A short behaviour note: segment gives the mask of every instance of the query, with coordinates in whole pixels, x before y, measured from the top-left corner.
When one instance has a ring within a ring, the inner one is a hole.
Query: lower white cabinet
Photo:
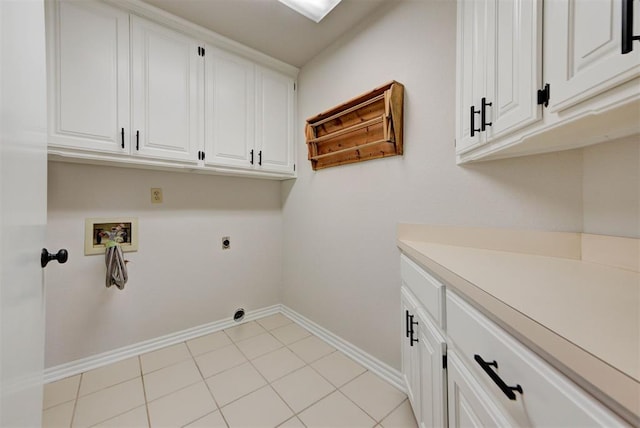
[[[432,282],[437,280],[415,263],[403,256],[401,297],[402,319],[402,373],[414,414],[420,427],[477,427],[500,426],[555,427],[622,427],[628,424],[498,325],[445,285],[441,286],[446,296],[442,307],[423,301],[430,293],[415,293],[416,287],[433,290]],[[432,311],[447,315],[444,323],[436,323]],[[432,278],[432,281],[419,281],[418,278]]]
[[[403,376],[407,386],[408,394],[416,419],[420,427],[441,427],[446,425],[446,377],[445,373],[446,355],[446,342],[439,329],[416,300],[409,290],[403,287],[402,292],[402,303],[404,326],[404,333],[402,349]]]

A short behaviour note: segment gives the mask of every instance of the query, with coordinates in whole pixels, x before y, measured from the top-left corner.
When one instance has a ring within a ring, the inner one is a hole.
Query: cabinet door
[[[418,347],[416,343],[411,345],[410,331],[411,327],[411,315],[415,316],[416,306],[405,290],[402,290],[401,294],[402,310],[402,343],[401,347],[402,359],[402,375],[407,388],[407,394],[417,420],[420,420],[420,377],[419,373],[420,369],[420,364]],[[413,334],[416,337],[417,332]]]
[[[419,424],[421,428],[432,427],[446,427],[446,385],[444,363],[446,352],[446,343],[435,325],[426,314],[420,314],[418,319],[419,325],[418,348],[420,364],[420,415]]]
[[[252,62],[207,45],[205,60],[205,85],[206,89],[205,102],[205,163],[216,165],[250,168],[257,163],[257,153],[254,148],[255,142],[255,106],[256,102],[255,81],[255,68]]]
[[[457,17],[457,61],[456,106],[457,113],[456,128],[456,149],[459,154],[481,144],[480,121],[480,101],[485,95],[486,57],[487,38],[486,27],[486,13],[489,0],[459,0],[458,4]],[[471,123],[473,119],[474,124],[473,128],[478,130],[471,136]]]
[[[449,350],[447,374],[448,384],[448,406],[449,426],[454,428],[467,427],[518,426],[500,411],[499,407],[487,399],[491,395],[486,393],[454,351]]]
[[[537,91],[542,85],[542,0],[489,0],[487,11],[487,78],[485,98],[486,102],[483,108],[482,100],[478,101],[481,112],[479,121],[481,130],[485,129],[487,142],[509,133],[541,119],[542,115],[542,107],[537,104]]]
[[[129,116],[129,17],[127,13],[94,1],[58,1],[48,2],[49,66],[49,145],[54,146],[70,147],[91,151],[122,153],[128,151]]]
[[[141,156],[174,160],[197,162],[197,152],[202,147],[203,127],[200,115],[202,111],[202,102],[203,58],[198,55],[198,44],[196,40],[138,17],[132,16],[132,57],[133,87],[132,108],[133,113],[132,128],[132,154]]]
[[[294,81],[290,77],[260,67],[258,71],[257,88],[257,130],[256,149],[258,153],[258,168],[269,171],[276,172],[293,173],[294,169],[293,163],[294,89]]]
[[[621,53],[622,0],[568,0],[545,2],[545,42],[544,47],[545,79],[551,86],[550,110],[555,111],[562,110],[640,75],[640,43],[633,42],[634,50],[626,55]],[[635,34],[639,34],[640,8],[635,1]]]

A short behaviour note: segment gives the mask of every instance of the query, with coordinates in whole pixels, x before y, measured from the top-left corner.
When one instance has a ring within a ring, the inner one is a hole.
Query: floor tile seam
[[[160,367],[150,371],[146,372],[144,370],[142,367],[142,360],[141,363],[141,372],[144,377],[144,375],[148,375],[150,374],[169,367],[176,365],[188,360],[190,358],[188,357],[182,359],[178,361],[173,362],[165,366]],[[190,352],[188,350],[191,359],[195,359],[194,358]],[[141,357],[146,354],[140,354],[142,355],[138,355],[138,357]],[[186,347],[186,342],[181,342],[179,343],[184,343]],[[187,350],[189,349],[187,345]],[[163,349],[167,349],[165,348],[160,348]],[[176,345],[172,345],[170,346],[174,346]]]
[[[290,324],[294,322],[294,321],[287,317],[284,318],[286,318],[290,321],[286,323],[281,325],[275,326],[277,327],[268,328],[263,325],[259,322],[260,320],[274,315],[266,315],[268,316],[264,316],[255,320],[257,323],[261,325],[261,327],[268,331],[271,331],[281,327],[283,327]],[[278,312],[278,313],[282,315],[282,314]]]
[[[144,403],[146,415],[147,417],[147,424],[148,428],[151,428],[151,419],[149,410],[145,384],[143,371],[142,369],[142,365],[141,356],[139,355],[137,356],[138,360],[140,373],[142,381],[143,390],[143,394],[145,403]]]
[[[294,411],[294,416],[298,417],[299,414],[303,412],[317,404],[324,399],[335,392],[339,390],[332,385],[332,390],[324,395],[322,396],[318,399],[297,412]]]
[[[367,415],[370,419],[374,421],[374,426],[378,425],[381,422],[371,415],[359,405],[355,402],[340,389],[336,390],[346,398],[359,409]]]
[[[230,426],[224,415],[222,411],[222,407],[211,390],[211,389],[208,383],[205,378],[204,384],[205,382],[205,387],[206,387],[216,406],[216,410],[205,415],[200,418],[202,418],[217,411],[219,412],[227,428],[230,427]],[[189,422],[192,423],[194,422]]]
[[[270,336],[275,339],[281,346],[275,349],[269,350],[269,351],[262,354],[260,354],[251,358],[243,351],[242,350],[239,346],[237,346],[238,343],[243,342],[241,341],[237,342],[236,345],[240,352],[244,355],[247,360],[250,360],[258,358],[262,356],[278,350],[284,347],[286,347],[286,345],[285,345],[272,335]],[[247,339],[244,340],[246,340],[253,339],[251,338]],[[258,336],[254,336],[253,338],[254,338]]]
[[[404,401],[408,401],[408,397],[404,398],[399,404],[392,409],[392,410],[382,417],[378,423],[382,425],[382,421],[388,417],[398,409],[406,402]]]
[[[321,360],[322,359],[330,356],[341,351],[340,351],[336,349],[334,351],[329,354],[327,354],[311,363],[307,364],[315,371],[324,379],[337,389],[338,389],[355,379],[355,378],[359,376],[359,375],[348,381],[342,385],[338,386],[336,385],[316,368],[312,364],[315,363]],[[366,372],[366,367],[365,370]]]
[[[144,404],[139,404],[129,408],[119,413],[112,415],[105,419],[102,419],[92,424],[87,426],[89,428],[94,427],[100,424],[108,421],[115,418],[123,415],[139,407],[141,407],[147,403],[142,403]]]
[[[102,391],[111,387],[116,386],[129,381],[136,379],[138,377],[142,377],[138,375],[136,375],[136,376],[122,380],[116,383],[111,384],[100,388],[91,392],[83,394],[80,394],[80,391],[78,391],[78,399],[83,398],[96,393]]]
[[[88,426],[88,428],[92,428],[97,426],[112,419],[116,418],[125,414],[141,407],[146,407],[146,402],[145,404],[139,405],[136,406],[132,408],[112,416],[108,417],[108,418],[92,424]],[[149,420],[147,420],[148,425],[149,424]]]
[[[165,393],[159,396],[153,398],[149,401],[147,402],[153,402],[161,398],[163,398],[176,392],[186,388],[194,385],[200,382],[204,381],[205,380],[201,377],[199,380],[188,383],[189,384],[182,385],[177,389],[173,389],[172,391]]]
[[[181,428],[185,428],[189,425],[203,418],[216,412],[217,411],[221,413],[219,414],[222,414],[219,409],[217,409],[213,411],[200,416],[186,423],[180,425]],[[226,425],[226,420],[224,420],[224,421]],[[228,424],[227,427],[228,428]]]
[[[55,404],[45,408],[44,405],[42,409],[43,412],[69,403],[77,400],[76,398],[72,398]]]
[[[387,414],[378,420],[377,418],[370,414],[350,397],[341,389],[355,381],[360,377],[366,374],[366,373],[370,371],[367,368],[367,370],[354,378],[338,389],[343,395],[364,412],[373,420],[378,424],[384,419],[384,417],[388,416],[388,414]]]
[[[205,378],[205,383],[218,407],[219,410],[222,410],[222,408],[227,406],[232,403],[239,400],[264,387],[270,384],[269,383],[256,368],[252,365],[253,368],[257,371],[259,375],[261,375],[263,379],[266,383],[242,395],[223,405],[220,404],[211,390],[211,389],[207,380],[212,378],[224,372],[221,372],[206,379]],[[224,371],[232,370],[230,369],[241,367],[238,365]],[[242,364],[247,364],[250,362],[248,361]]]
[[[309,427],[298,417],[298,414],[294,414],[293,416],[286,420],[276,427],[277,428],[281,427],[282,425],[291,420],[295,418],[301,423],[304,428],[305,428]]]
[[[292,413],[294,416],[296,413],[287,402],[278,392],[273,386],[271,382],[263,375],[253,363],[250,359],[249,364],[256,370],[261,377],[265,380],[266,384],[265,386],[269,387],[278,397]],[[264,386],[261,387],[251,392],[254,392],[264,387]],[[281,423],[285,422],[287,420],[291,418],[288,418],[281,422]]]
[[[79,393],[83,375],[81,372],[76,391],[76,394],[71,419],[68,426],[73,427],[76,414],[77,406],[79,398]]]
[[[175,393],[179,392],[183,390],[198,384],[198,383],[203,382],[204,382],[206,386],[206,380],[201,379],[201,380],[194,382],[176,389],[171,392],[155,398],[149,401],[146,401],[147,405],[148,405]]]
[[[310,365],[308,364],[302,360],[301,360],[304,364],[304,365],[282,375],[270,381],[265,377],[255,365],[254,366],[259,373],[265,378],[267,382],[271,384],[278,381],[283,378],[293,373],[294,372],[304,368],[305,367]],[[297,355],[295,356],[299,358]],[[283,348],[278,349],[279,350]]]

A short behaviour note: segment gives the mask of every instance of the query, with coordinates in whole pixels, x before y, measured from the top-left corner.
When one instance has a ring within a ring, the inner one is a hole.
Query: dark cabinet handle
[[[485,131],[486,130],[486,126],[492,126],[492,122],[486,122],[486,107],[488,106],[492,106],[492,103],[487,103],[485,98],[484,96],[481,100],[481,131]]]
[[[258,165],[262,166],[262,151],[259,151],[258,158]]]
[[[68,251],[65,249],[61,249],[55,254],[49,253],[47,249],[43,248],[41,252],[41,266],[42,268],[46,267],[49,262],[53,260],[57,260],[61,264],[65,264],[68,259]]]
[[[480,110],[475,110],[475,106],[471,106],[470,109],[470,134],[472,138],[474,136],[476,132],[480,132],[480,128],[475,128],[475,114],[481,113],[480,112]]]
[[[626,54],[633,50],[633,40],[640,40],[640,35],[634,36],[633,31],[634,10],[633,5],[634,0],[622,0],[622,26],[621,53]]]
[[[125,148],[124,133],[124,128],[121,128],[121,146],[123,150]]]
[[[254,152],[253,148],[250,152],[250,164],[253,165],[254,163]]]
[[[139,130],[137,130],[136,133],[136,150],[139,150]]]
[[[498,368],[497,361],[488,362],[484,361],[480,355],[474,354],[474,359],[496,384],[502,391],[510,400],[516,400],[516,395],[513,391],[518,391],[521,395],[523,392],[522,388],[519,384],[514,387],[507,385],[491,367]]]
[[[203,150],[201,153],[201,158],[204,162],[205,158],[205,153]]]
[[[414,346],[414,342],[415,343],[419,342],[418,338],[414,338],[414,332],[415,334],[414,325],[418,325],[418,322],[413,320],[414,316],[415,315],[409,315],[410,319],[410,325],[411,323],[410,332],[410,346]]]

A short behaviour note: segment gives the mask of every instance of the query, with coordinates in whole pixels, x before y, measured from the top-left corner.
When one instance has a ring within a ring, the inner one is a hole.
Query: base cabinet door
[[[136,156],[194,162],[198,161],[197,153],[202,146],[203,130],[201,117],[202,103],[203,57],[198,55],[200,46],[197,41],[183,34],[138,17],[132,15],[132,72],[133,76],[132,117],[132,154]]]
[[[420,370],[419,349],[415,340],[417,335],[412,328],[415,327],[416,307],[415,300],[403,289],[401,297],[403,333],[401,350],[402,356],[402,375],[407,387],[407,394],[413,409],[416,420],[420,420],[420,411],[421,407],[420,402]]]
[[[545,79],[551,86],[550,110],[557,111],[565,109],[623,83],[640,75],[640,42],[636,41],[632,42],[633,51],[622,54],[622,39],[623,3],[627,0],[568,0],[545,2],[545,40],[544,51]],[[635,24],[635,35],[640,27],[640,4],[634,0],[635,5],[632,20]]]
[[[129,14],[99,2],[91,1],[46,1],[49,60],[49,146],[74,148],[85,151],[109,153],[128,153],[129,135]]]
[[[446,342],[436,327],[426,314],[420,313],[418,318],[419,326],[418,343],[420,391],[420,408],[418,421],[420,428],[435,427],[443,427],[447,426],[446,401],[446,374],[445,370]]]

